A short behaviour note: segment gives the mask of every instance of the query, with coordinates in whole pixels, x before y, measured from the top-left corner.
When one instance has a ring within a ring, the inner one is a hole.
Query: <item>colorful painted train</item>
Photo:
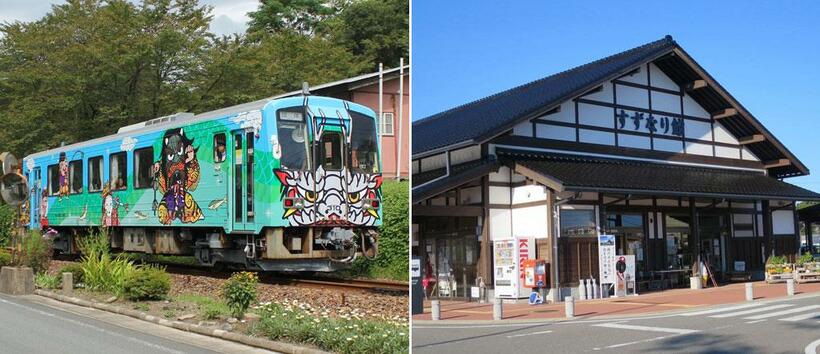
[[[76,238],[87,233],[90,227],[108,227],[113,249],[154,254],[192,255],[203,265],[223,264],[258,270],[331,271],[343,268],[358,256],[375,257],[381,216],[381,183],[379,145],[375,113],[365,106],[333,98],[304,95],[298,97],[264,100],[199,114],[180,113],[120,128],[117,134],[33,154],[22,159],[22,170],[28,181],[30,196],[22,206],[23,225],[53,233],[55,249],[68,253],[76,253]]]

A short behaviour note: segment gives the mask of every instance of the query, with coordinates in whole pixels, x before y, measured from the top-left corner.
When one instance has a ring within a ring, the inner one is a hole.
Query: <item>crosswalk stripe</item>
[[[779,319],[782,321],[794,322],[817,317],[820,317],[820,312],[815,312],[813,313],[803,314],[791,317]]]
[[[633,325],[618,323],[606,323],[602,324],[592,325],[594,326],[621,329],[626,329],[643,331],[658,332],[672,333],[679,334],[686,334],[698,332],[700,330],[686,329],[671,328],[655,327],[645,326]]]
[[[547,330],[545,331],[541,331],[529,333],[527,333],[512,335],[507,336],[507,338],[511,338],[527,336],[534,335],[545,334],[552,333],[552,331],[551,330]]]
[[[788,304],[782,304],[780,305],[775,305],[758,308],[742,311],[728,313],[710,316],[708,317],[715,318],[723,318],[739,316],[745,315],[753,313],[763,312],[780,308],[790,307],[794,305]]]
[[[760,306],[764,303],[750,303],[752,304],[747,304],[735,306],[714,309],[702,311],[693,312],[680,314],[682,316],[696,316],[716,313],[730,311],[747,308]]]
[[[744,318],[750,320],[755,320],[767,318],[784,315],[788,314],[813,310],[820,307],[820,305],[813,305],[809,306],[805,306],[781,311],[767,313]]]

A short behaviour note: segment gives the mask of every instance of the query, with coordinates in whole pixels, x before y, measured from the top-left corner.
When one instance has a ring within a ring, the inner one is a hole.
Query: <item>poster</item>
[[[617,255],[614,262],[612,264],[615,269],[616,280],[615,295],[616,297],[620,296],[624,296],[627,294],[627,290],[631,288],[634,294],[636,294],[635,287],[636,274],[635,259],[635,255]]]
[[[615,246],[615,235],[599,235],[598,249],[599,261],[599,274],[600,284],[615,284],[615,255],[616,251]]]

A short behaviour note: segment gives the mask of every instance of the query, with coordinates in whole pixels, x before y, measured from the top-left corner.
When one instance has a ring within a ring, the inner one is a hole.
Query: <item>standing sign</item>
[[[527,260],[535,258],[535,240],[531,237],[521,237],[516,239],[517,248],[518,270],[519,275],[518,280],[518,293],[517,297],[528,297],[532,289],[525,286],[526,270],[525,263]]]
[[[600,284],[615,284],[615,255],[616,251],[615,246],[615,235],[599,235],[598,249],[599,259],[599,274]]]
[[[614,264],[616,271],[616,279],[615,296],[625,296],[627,293],[629,288],[632,288],[634,294],[636,294],[635,285],[635,255],[617,255]]]

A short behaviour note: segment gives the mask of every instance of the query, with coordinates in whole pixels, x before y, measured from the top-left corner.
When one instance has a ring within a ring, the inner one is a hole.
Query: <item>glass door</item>
[[[254,200],[254,178],[253,174],[254,158],[254,135],[252,131],[241,130],[233,132],[233,160],[232,197],[234,207],[233,210],[233,229],[250,231],[254,230],[255,215]]]
[[[714,276],[719,279],[719,275],[723,270],[723,240],[728,234],[728,215],[700,215],[699,219],[702,261],[707,262]]]

